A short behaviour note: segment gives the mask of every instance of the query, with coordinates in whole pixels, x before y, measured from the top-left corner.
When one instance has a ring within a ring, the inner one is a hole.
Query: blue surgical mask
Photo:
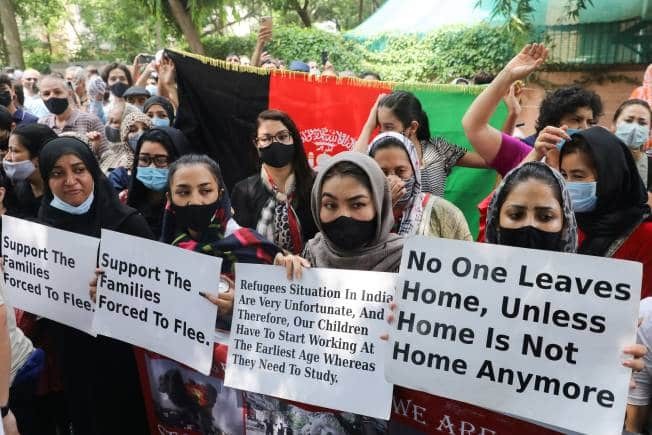
[[[148,85],[145,87],[148,92],[149,90],[150,95],[153,96],[158,95],[158,87],[155,85]]]
[[[615,135],[624,142],[627,147],[633,150],[639,149],[648,141],[650,133],[650,127],[638,124],[639,123],[620,122],[617,127]]]
[[[577,213],[591,212],[595,209],[597,202],[597,197],[596,193],[597,189],[597,182],[568,182],[567,187],[571,198],[571,202],[574,210]]]
[[[136,179],[137,178],[147,189],[159,192],[166,189],[168,180],[168,168],[158,168],[149,166],[151,167],[138,167]]]
[[[156,127],[168,127],[170,126],[170,122],[169,118],[165,118],[165,119],[157,117],[152,117],[151,120],[152,124]]]
[[[73,206],[65,202],[59,198],[55,194],[50,204],[51,206],[67,213],[75,215],[80,215],[84,214],[88,212],[93,202],[94,198],[94,193],[92,190],[91,193],[88,197],[83,203],[78,206]]]
[[[566,130],[566,133],[570,136],[576,133],[581,131],[581,129],[572,129],[570,128]],[[557,143],[556,147],[560,150],[566,142],[568,140],[562,139],[561,141]]]

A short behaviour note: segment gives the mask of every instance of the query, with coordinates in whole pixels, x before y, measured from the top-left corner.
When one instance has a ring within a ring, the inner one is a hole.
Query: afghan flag
[[[451,142],[470,149],[461,125],[461,120],[468,107],[480,91],[481,87],[421,84],[410,85],[386,82],[364,81],[354,78],[319,77],[297,72],[263,69],[229,64],[224,61],[168,50],[167,54],[175,63],[180,104],[176,126],[184,132],[197,149],[209,155],[221,165],[228,188],[257,171],[257,158],[253,140],[257,115],[265,109],[279,109],[289,114],[299,128],[310,164],[316,169],[323,158],[352,148],[379,94],[405,89],[415,94],[428,115],[432,136],[442,136]],[[477,237],[478,219],[477,206],[495,186],[496,174],[491,170],[468,169],[455,167],[447,180],[445,198],[457,205],[465,214],[473,235]],[[502,105],[492,119],[492,123],[499,129],[507,114]]]

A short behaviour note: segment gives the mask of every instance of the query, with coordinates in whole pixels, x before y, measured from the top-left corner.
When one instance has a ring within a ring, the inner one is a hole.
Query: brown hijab
[[[303,256],[310,261],[313,267],[390,272],[397,272],[400,265],[403,243],[403,237],[390,233],[394,220],[392,210],[391,196],[388,188],[386,178],[378,165],[371,157],[359,152],[343,152],[331,158],[320,168],[312,189],[311,210],[319,232],[314,238],[307,243]],[[371,186],[373,199],[377,213],[377,224],[375,236],[369,244],[357,250],[345,251],[336,246],[323,233],[320,215],[322,186],[324,182],[324,175],[334,166],[341,162],[349,162],[359,167],[368,176]]]

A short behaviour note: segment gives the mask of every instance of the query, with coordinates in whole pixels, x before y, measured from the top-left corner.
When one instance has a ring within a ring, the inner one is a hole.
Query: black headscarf
[[[153,105],[158,105],[162,106],[167,113],[168,117],[170,121],[170,126],[174,125],[175,116],[174,112],[174,108],[171,102],[167,98],[160,96],[153,96],[148,98],[145,102],[143,106],[143,112],[146,113],[149,108]]]
[[[130,216],[137,213],[137,211],[120,203],[114,189],[102,172],[93,153],[85,143],[75,137],[60,137],[47,143],[41,151],[39,159],[39,169],[44,182],[44,194],[38,216],[40,222],[53,227],[90,236],[99,237],[102,228],[115,230]],[[74,215],[55,208],[50,205],[53,195],[49,187],[49,180],[51,171],[60,157],[68,154],[73,154],[81,159],[92,176],[94,183],[94,200],[89,211],[81,215]]]
[[[596,126],[573,134],[584,139],[591,154],[597,174],[597,203],[594,211],[576,214],[578,225],[585,234],[585,238],[577,253],[599,256],[604,256],[613,242],[627,235],[639,225],[651,212],[647,202],[647,193],[631,153],[620,139],[604,128]],[[562,147],[562,159],[565,154]]]
[[[168,154],[168,161],[170,164],[183,155],[188,154],[192,151],[191,147],[186,137],[180,130],[170,127],[155,127],[145,132],[139,139],[134,155],[128,193],[127,205],[135,208],[144,215],[156,237],[160,236],[161,225],[165,203],[165,198],[162,203],[156,206],[149,204],[147,196],[148,190],[137,178],[138,166],[138,158],[142,145],[146,141],[154,141],[161,144],[166,150]]]

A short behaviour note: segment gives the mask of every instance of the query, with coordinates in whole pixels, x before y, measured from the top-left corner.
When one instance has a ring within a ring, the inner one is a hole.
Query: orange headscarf
[[[648,102],[649,105],[652,106],[652,63],[647,68],[644,76],[642,86],[638,87],[634,90],[630,96],[630,99],[640,99]],[[647,143],[644,147],[644,149],[652,148],[652,139],[647,141]]]

